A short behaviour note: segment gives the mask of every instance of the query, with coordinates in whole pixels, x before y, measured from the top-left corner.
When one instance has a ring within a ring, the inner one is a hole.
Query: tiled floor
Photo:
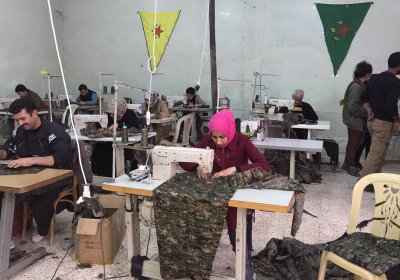
[[[317,217],[317,218],[304,214],[302,224],[296,238],[303,242],[313,244],[334,240],[343,234],[346,229],[350,207],[352,191],[356,178],[340,171],[332,171],[329,165],[322,165],[323,183],[317,184],[305,185],[307,190],[306,196],[305,209]],[[27,250],[41,246],[45,246],[49,254],[43,259],[38,261],[12,278],[13,280],[32,279],[50,279],[66,252],[71,235],[70,222],[72,217],[71,213],[63,212],[57,216],[56,229],[56,245],[48,247],[48,238],[38,244],[28,242],[20,247]],[[272,237],[279,238],[290,236],[290,230],[292,214],[257,212],[254,227],[254,235],[253,242],[255,253],[259,252]],[[69,253],[60,266],[55,279],[97,279],[103,271],[103,266],[95,265],[89,268],[79,268],[78,264],[72,260]],[[217,273],[230,276],[234,276],[234,256],[226,232],[223,233],[215,260],[213,271]],[[127,259],[126,238],[113,264],[106,266],[106,276],[110,277],[129,274],[130,268]],[[372,194],[364,193],[363,204],[361,218],[371,217],[373,208]],[[141,229],[142,243],[142,255],[145,253],[149,230],[144,225]],[[152,231],[149,252],[150,257],[157,253],[157,246],[153,228]],[[386,162],[384,172],[399,173],[397,162]],[[398,158],[395,153],[391,152],[389,158]]]

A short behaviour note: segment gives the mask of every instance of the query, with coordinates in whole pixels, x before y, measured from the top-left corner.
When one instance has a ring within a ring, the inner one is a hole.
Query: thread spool
[[[122,138],[121,136],[122,143],[128,143],[129,139],[128,141],[128,133],[127,126],[124,124],[122,128]]]
[[[141,138],[141,146],[143,147],[147,147],[148,145],[148,128],[146,127],[142,129]]]

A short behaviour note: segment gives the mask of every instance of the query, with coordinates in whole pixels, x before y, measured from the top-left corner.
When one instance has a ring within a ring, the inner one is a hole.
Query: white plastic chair
[[[347,234],[355,233],[359,218],[361,202],[363,191],[369,184],[373,184],[375,192],[375,205],[374,218],[378,218],[373,220],[371,234],[375,236],[390,239],[399,240],[400,230],[398,227],[392,225],[391,223],[400,224],[400,215],[393,215],[393,211],[385,211],[390,207],[395,208],[400,206],[400,175],[385,173],[375,173],[364,177],[356,183],[353,192],[349,224],[348,223]],[[325,275],[328,260],[355,274],[355,280],[363,278],[373,280],[381,280],[386,279],[386,275],[377,275],[355,264],[348,261],[336,254],[328,250],[324,250],[321,257],[320,267],[318,280],[323,280]]]
[[[165,139],[161,140],[160,145],[173,146],[181,147],[185,146],[188,147],[190,146],[189,142],[190,138],[190,132],[193,122],[194,116],[195,118],[195,113],[190,113],[190,114],[183,116],[179,119],[178,120],[176,124],[174,136],[172,140],[172,141],[165,140]],[[181,142],[178,142],[179,138],[180,130],[181,125],[183,125],[182,140]]]
[[[68,127],[70,127],[71,123],[70,116],[70,114],[74,115],[76,110],[77,110],[78,106],[77,104],[72,104],[69,106],[67,106],[63,114],[62,119],[62,124],[63,124]],[[71,106],[71,111],[70,109]]]

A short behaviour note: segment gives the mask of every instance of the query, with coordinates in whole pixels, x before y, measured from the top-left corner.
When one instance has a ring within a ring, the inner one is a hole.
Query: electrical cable
[[[103,233],[102,235],[103,229],[103,212],[100,218],[100,244],[102,257],[103,269],[103,279],[105,280],[106,278],[105,265],[105,261],[103,247]]]
[[[207,57],[207,55],[205,51],[206,45],[206,40],[208,27],[209,17],[209,7],[210,5],[208,1],[207,12],[207,14],[205,28],[204,32],[203,49],[201,54],[200,65],[199,75],[197,85],[199,85],[200,87],[201,76],[203,65],[203,58],[206,57]]]
[[[60,68],[63,84],[67,99],[67,102],[69,107],[70,113],[69,115],[75,138],[78,143],[78,138],[74,124],[73,119],[71,108],[70,100],[67,87],[66,84],[63,66],[62,63],[58,46],[57,38],[55,30],[51,7],[50,0],[47,0],[52,31],[56,50],[58,60]],[[87,184],[87,181],[85,173],[83,167],[81,156],[80,146],[77,142],[78,157],[80,168],[83,178],[85,184]]]
[[[146,257],[148,257],[148,253],[149,245],[151,237],[151,227],[149,224],[149,233],[147,245],[146,250]]]
[[[71,231],[70,243],[68,248],[66,252],[61,260],[57,266],[52,276],[51,280],[53,280],[60,266],[64,260],[67,255],[69,251],[72,247],[73,243],[72,245],[73,235],[73,231]],[[72,224],[74,224],[76,216],[75,217],[75,212],[73,216],[73,220]]]
[[[155,53],[155,44],[156,34],[155,30],[157,17],[157,10],[158,2],[159,1],[155,0],[154,15],[153,35],[153,41],[152,56],[149,57],[147,65],[150,73],[149,87],[149,91],[147,92],[151,93],[152,91],[152,86],[153,74],[157,69]],[[146,115],[146,125],[150,127],[151,116],[150,111],[151,95],[150,93],[149,97]],[[153,64],[154,68],[152,71],[151,66],[151,59],[153,59]]]

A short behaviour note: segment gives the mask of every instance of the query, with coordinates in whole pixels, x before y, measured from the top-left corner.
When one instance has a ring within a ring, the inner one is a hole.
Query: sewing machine
[[[214,154],[214,150],[210,149],[191,148],[181,147],[177,147],[155,146],[152,151],[153,169],[153,179],[168,179],[173,177],[176,173],[176,167],[179,162],[192,162],[197,163],[207,171],[205,172],[211,173],[213,164]]]
[[[108,123],[108,119],[107,115],[96,115],[92,114],[88,115],[78,114],[73,116],[74,122],[75,127],[77,132],[79,133],[81,129],[86,128],[88,128],[89,124],[94,123],[98,123],[100,124],[102,128],[106,128]]]
[[[287,107],[289,111],[290,110],[293,110],[294,106],[294,100],[290,99],[276,99],[272,98],[268,100],[268,104],[270,107],[268,111],[268,113],[274,113],[276,108],[277,109],[278,109],[282,107]]]
[[[16,99],[14,98],[0,98],[0,110],[8,109],[8,108],[10,104],[11,103]]]
[[[152,178],[154,179],[149,183],[149,187],[155,187],[154,182],[162,182],[171,178],[176,175],[177,165],[180,162],[193,162],[197,163],[204,168],[207,173],[211,173],[212,171],[214,155],[214,150],[210,149],[190,148],[180,147],[155,146],[152,151],[153,173]],[[154,212],[152,199],[145,197],[139,204],[139,216],[142,221],[148,224],[154,223]],[[138,184],[144,184],[149,172],[149,167],[142,166],[128,174],[131,181],[138,182]]]

